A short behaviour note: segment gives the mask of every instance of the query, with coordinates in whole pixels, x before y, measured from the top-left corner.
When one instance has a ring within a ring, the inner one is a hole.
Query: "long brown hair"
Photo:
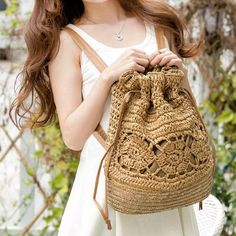
[[[84,14],[84,6],[82,0],[37,0],[30,18],[26,27],[25,40],[28,51],[28,56],[26,60],[22,72],[17,76],[22,78],[17,96],[10,106],[9,115],[14,124],[19,128],[28,127],[33,128],[45,126],[53,122],[56,115],[56,107],[54,102],[53,95],[49,78],[48,67],[48,63],[57,53],[59,46],[59,36],[60,32],[68,23],[72,23],[79,19]],[[200,44],[190,44],[184,41],[184,33],[186,26],[183,19],[179,16],[177,11],[162,0],[118,0],[123,8],[128,12],[140,18],[147,20],[164,29],[166,33],[171,36],[171,39],[177,52],[181,57],[186,58],[195,56],[198,52]],[[23,126],[20,122],[22,118],[26,121]]]

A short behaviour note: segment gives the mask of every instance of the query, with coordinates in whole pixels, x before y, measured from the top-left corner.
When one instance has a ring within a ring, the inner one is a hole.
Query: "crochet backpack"
[[[184,78],[184,73],[176,67],[156,67],[141,74],[135,71],[126,71],[111,87],[111,105],[108,131],[106,135],[100,124],[96,129],[94,135],[107,151],[101,161],[96,180],[93,198],[109,229],[111,229],[111,224],[108,213],[108,205],[120,212],[130,214],[140,214],[153,213],[165,210],[187,206],[199,202],[199,209],[202,209],[202,202],[210,193],[212,189],[215,166],[215,147],[199,112],[194,99],[190,92],[181,86],[181,82]],[[101,72],[107,66],[102,60],[79,35],[69,28],[65,29]],[[105,209],[96,201],[96,196],[100,173],[104,159],[105,187]],[[165,43],[162,30],[156,29],[157,44],[159,49],[164,47]]]

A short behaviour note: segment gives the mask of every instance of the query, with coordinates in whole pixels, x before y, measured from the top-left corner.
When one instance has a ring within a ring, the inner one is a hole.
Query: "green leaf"
[[[219,92],[217,91],[213,91],[210,95],[211,100],[213,100],[213,101],[219,96]]]
[[[45,222],[50,223],[54,218],[54,216],[52,215],[47,215],[49,216],[44,216],[43,219]]]
[[[221,123],[228,123],[234,119],[234,113],[229,109],[225,110],[216,118],[217,123],[218,122],[219,123],[223,122]]]
[[[232,98],[234,100],[236,100],[236,90],[234,93],[233,91]]]
[[[68,192],[68,190],[69,190],[67,185],[64,185],[58,192],[58,194],[63,194]]]
[[[58,161],[60,162],[56,163],[56,167],[60,169],[61,170],[67,170],[68,168],[68,164],[63,161]]]
[[[211,113],[213,113],[217,112],[217,108],[216,105],[208,101],[204,101],[203,104],[206,109]]]
[[[235,74],[232,78],[232,84],[233,88],[236,88],[236,76]]]
[[[54,207],[52,211],[54,216],[55,217],[61,217],[63,213],[64,209],[63,211],[63,208],[55,207],[55,209]]]
[[[225,150],[221,150],[217,152],[217,156],[218,158],[222,158],[226,156],[226,151]]]
[[[73,162],[69,163],[69,165],[70,171],[75,172],[76,172],[76,171],[78,167],[79,162],[78,164],[79,161],[75,161],[77,162]]]
[[[17,28],[15,27],[19,26],[20,23],[19,20],[15,19],[14,18],[11,22],[13,28]]]
[[[232,124],[236,125],[236,115],[235,113],[233,120],[232,119]]]
[[[63,188],[63,187],[68,185],[68,180],[66,176],[62,174],[60,174],[56,176],[52,181],[52,186],[57,189],[59,189]]]
[[[34,155],[34,157],[38,158],[42,157],[43,153],[43,150],[36,150],[33,155]]]
[[[26,170],[27,174],[31,176],[34,176],[35,175],[35,171],[32,167],[28,167]]]
[[[31,179],[27,179],[24,181],[25,185],[32,185],[33,184],[33,180]]]

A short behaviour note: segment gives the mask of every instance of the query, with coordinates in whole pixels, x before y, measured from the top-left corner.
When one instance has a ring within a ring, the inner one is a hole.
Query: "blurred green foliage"
[[[220,133],[220,138],[216,140],[217,150],[217,166],[215,178],[215,182],[213,190],[213,193],[225,206],[227,221],[225,225],[223,235],[236,235],[236,72],[229,73],[221,68],[218,71],[216,81],[218,81],[217,85],[211,92],[208,100],[204,102],[204,105],[215,119],[215,123],[219,126],[222,127],[222,131]]]
[[[75,176],[76,172],[79,162],[79,152],[73,151],[67,148],[63,142],[59,126],[58,118],[56,122],[46,127],[40,128],[35,129],[33,132],[38,141],[39,147],[34,153],[35,158],[39,159],[46,167],[48,173],[50,173],[51,179],[49,183],[52,192],[51,196],[56,196],[52,199],[45,199],[51,201],[48,210],[49,214],[43,218],[46,223],[53,226],[53,228],[57,229],[59,225],[64,209],[70,193]]]

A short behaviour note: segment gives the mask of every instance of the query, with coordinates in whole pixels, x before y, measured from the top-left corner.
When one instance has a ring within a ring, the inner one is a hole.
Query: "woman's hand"
[[[143,73],[145,70],[149,65],[149,56],[144,52],[140,50],[134,49],[130,49],[126,51],[116,60],[116,61],[105,69],[101,74],[101,78],[106,80],[107,81],[110,87],[115,81],[117,81],[122,74],[130,70],[138,71]]]
[[[167,66],[171,66],[175,65],[176,66],[185,73],[186,72],[186,68],[184,64],[183,63],[182,59],[178,57],[178,56],[168,49],[166,48],[164,48],[157,51],[150,55],[149,59],[150,61],[150,65],[153,67],[158,64],[158,65],[162,66],[167,65]]]

